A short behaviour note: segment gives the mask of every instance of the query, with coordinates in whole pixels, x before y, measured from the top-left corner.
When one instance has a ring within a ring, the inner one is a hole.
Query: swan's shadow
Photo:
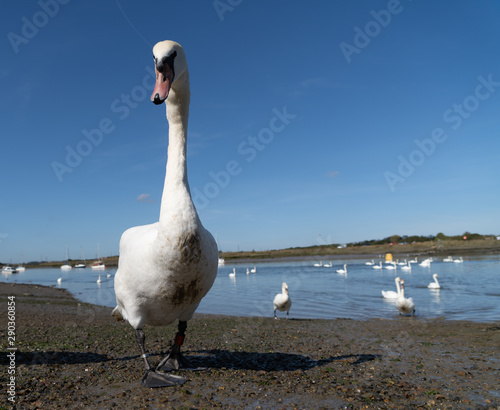
[[[306,370],[325,365],[337,361],[355,359],[351,364],[356,365],[377,359],[381,355],[365,354],[355,354],[336,356],[318,360],[314,360],[302,355],[286,353],[234,352],[216,349],[215,350],[201,351],[195,353],[203,353],[203,356],[193,355],[187,356],[192,363],[197,366],[215,369],[219,369],[223,368],[235,370],[292,371],[297,370]]]

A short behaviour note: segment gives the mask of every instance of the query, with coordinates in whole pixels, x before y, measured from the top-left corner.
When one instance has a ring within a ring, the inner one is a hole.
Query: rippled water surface
[[[272,262],[255,264],[256,273],[246,273],[247,268],[252,269],[255,265],[229,264],[220,268],[213,287],[197,309],[200,313],[223,314],[243,316],[273,316],[272,301],[276,293],[281,292],[281,282],[287,282],[292,303],[290,318],[350,318],[354,319],[381,318],[396,318],[398,314],[393,302],[382,298],[381,290],[396,290],[394,278],[398,276],[404,279],[406,286],[406,297],[412,297],[415,303],[417,316],[425,318],[439,318],[491,322],[500,320],[500,255],[489,256],[465,258],[463,263],[447,263],[438,258],[428,268],[413,264],[411,272],[403,271],[400,266],[395,270],[382,269],[376,270],[365,264],[366,260],[333,260],[333,267],[313,266],[318,261],[290,262]],[[113,307],[115,303],[113,285],[114,269],[98,273],[87,268],[82,270],[74,269],[66,273],[58,269],[31,269],[12,275],[2,275],[2,281],[51,285],[67,289],[79,299],[85,302]],[[438,273],[441,290],[432,290],[427,288],[433,273]],[[347,274],[340,274],[335,271],[342,268],[347,263]],[[236,268],[236,278],[228,276]],[[62,275],[62,283],[58,286],[57,279]],[[96,282],[101,274],[101,283]]]

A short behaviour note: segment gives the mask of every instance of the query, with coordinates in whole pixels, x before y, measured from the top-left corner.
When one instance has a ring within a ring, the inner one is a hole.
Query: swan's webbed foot
[[[195,371],[204,370],[207,368],[203,368],[193,365],[180,351],[180,345],[174,344],[171,350],[168,354],[159,364],[156,369],[157,371],[168,372],[175,370],[186,370]]]
[[[183,378],[183,377],[165,373],[159,373],[155,371],[151,370],[146,370],[141,380],[141,384],[142,384],[146,387],[151,388],[168,387],[170,386],[181,385],[185,383],[187,379]]]
[[[183,321],[179,321],[178,330],[179,330],[175,337],[174,344],[171,350],[168,354],[159,364],[156,369],[157,371],[168,372],[174,370],[180,370],[178,369],[196,371],[201,370],[205,370],[206,368],[197,367],[190,362],[180,351],[182,345],[185,337],[185,331],[187,327],[187,322]]]

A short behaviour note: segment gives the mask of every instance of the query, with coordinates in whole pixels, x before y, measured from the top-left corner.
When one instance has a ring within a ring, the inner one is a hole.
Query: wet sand
[[[133,330],[128,324],[116,322],[111,316],[109,308],[80,303],[64,290],[33,285],[0,283],[2,305],[1,326],[3,350],[7,349],[7,296],[15,296],[16,334],[16,409],[72,408],[238,408],[315,408],[387,408],[500,409],[500,322],[485,324],[465,321],[423,320],[416,317],[401,317],[395,320],[376,319],[359,321],[345,319],[327,320],[293,320],[293,306],[290,320],[254,317],[248,318],[197,314],[189,323],[183,351],[197,365],[208,367],[206,371],[176,373],[189,379],[184,385],[158,389],[147,389],[139,384],[143,369]],[[152,364],[156,365],[168,351],[176,331],[176,324],[160,328],[145,327],[146,342]],[[4,353],[0,378],[4,389],[9,376],[7,372],[10,362]],[[7,395],[3,394],[0,406],[8,407]]]

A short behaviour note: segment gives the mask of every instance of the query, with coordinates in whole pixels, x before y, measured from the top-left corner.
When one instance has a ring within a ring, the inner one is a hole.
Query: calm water
[[[417,316],[423,318],[437,318],[491,322],[500,320],[500,255],[465,258],[463,263],[446,263],[436,259],[429,268],[413,264],[411,273],[399,269],[395,271],[385,270],[376,270],[365,264],[366,260],[333,260],[333,267],[314,267],[315,261],[278,263],[274,262],[255,264],[257,272],[246,275],[246,270],[254,265],[230,264],[220,268],[214,286],[198,307],[199,313],[226,314],[244,316],[273,316],[272,301],[276,293],[281,292],[281,282],[287,282],[292,302],[290,318],[350,318],[354,319],[383,318],[398,318],[398,313],[393,302],[383,299],[380,290],[395,290],[394,277],[399,276],[405,280],[405,296],[414,298]],[[2,281],[51,285],[67,289],[84,302],[114,307],[115,303],[113,284],[114,269],[98,273],[88,269],[64,272],[59,269],[29,269],[18,274],[8,276],[2,275]],[[432,280],[432,273],[437,273],[442,289],[432,290],[426,287]],[[345,262],[347,266],[347,274],[335,273]],[[227,275],[236,267],[236,277],[232,278]],[[61,275],[63,280],[60,286],[56,281]],[[102,280],[101,284],[96,283],[100,273]],[[277,314],[284,317],[283,311]]]

